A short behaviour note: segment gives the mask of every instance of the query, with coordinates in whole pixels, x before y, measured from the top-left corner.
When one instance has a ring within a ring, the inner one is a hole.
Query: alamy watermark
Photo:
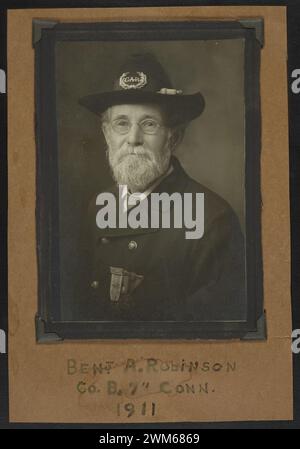
[[[6,335],[4,330],[0,329],[0,352],[1,354],[5,354],[6,352]]]
[[[299,354],[300,352],[300,329],[294,329],[292,333],[292,339],[294,339],[291,346],[293,354]]]
[[[294,94],[299,94],[300,92],[300,69],[294,69],[291,75],[294,80],[291,85],[291,89]]]
[[[120,185],[118,201],[113,193],[107,192],[100,193],[96,199],[96,205],[103,206],[96,214],[96,223],[98,228],[102,229],[129,228],[133,229],[158,228],[171,228],[172,224],[176,228],[183,228],[188,229],[185,233],[185,239],[200,239],[204,234],[204,193],[179,193],[175,192],[170,195],[166,192],[160,193],[151,193],[147,195],[143,193],[129,193],[126,185]]]
[[[6,93],[6,75],[4,71],[5,70],[0,69],[0,93]]]
[[[6,335],[4,330],[0,329],[0,354],[5,354],[6,352]],[[6,92],[6,75],[4,70],[0,69],[0,92],[1,94],[5,94]]]

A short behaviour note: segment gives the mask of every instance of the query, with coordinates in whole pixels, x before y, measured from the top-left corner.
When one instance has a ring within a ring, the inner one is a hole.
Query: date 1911
[[[142,404],[136,405],[134,403],[130,402],[128,403],[118,403],[117,406],[117,415],[120,416],[125,415],[129,418],[132,416],[136,415],[147,416],[155,416],[156,414],[156,404],[153,402],[150,403],[144,402]]]

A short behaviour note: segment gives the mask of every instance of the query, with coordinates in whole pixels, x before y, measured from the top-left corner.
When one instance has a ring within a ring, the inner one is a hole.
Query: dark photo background
[[[86,216],[89,200],[94,193],[100,193],[112,182],[105,154],[105,143],[101,131],[99,118],[78,104],[78,98],[89,94],[107,90],[112,75],[123,60],[131,53],[152,52],[164,66],[176,88],[181,89],[186,93],[192,93],[200,90],[205,98],[206,106],[203,114],[189,125],[182,143],[175,153],[189,175],[210,188],[227,200],[236,212],[244,230],[244,162],[245,158],[244,135],[244,39],[228,39],[227,40],[138,42],[58,42],[56,48],[56,92],[59,162],[59,184],[60,268],[62,320],[72,320],[72,301],[74,296],[75,280],[79,275],[79,244],[81,228]]]

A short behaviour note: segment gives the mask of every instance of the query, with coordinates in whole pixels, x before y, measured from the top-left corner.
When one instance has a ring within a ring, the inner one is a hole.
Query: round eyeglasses
[[[147,118],[138,123],[137,124],[144,134],[154,135],[155,134],[159,131],[159,129],[163,127],[164,126],[159,123],[153,119],[149,119]],[[132,124],[129,120],[125,119],[121,118],[123,119],[117,119],[112,121],[111,124],[113,130],[117,133],[121,135],[125,135],[125,134],[129,133],[130,130],[132,126]]]

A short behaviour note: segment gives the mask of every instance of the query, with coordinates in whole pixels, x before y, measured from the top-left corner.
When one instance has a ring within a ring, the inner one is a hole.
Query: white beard
[[[168,143],[160,154],[155,154],[143,148],[143,146],[133,147],[129,145],[115,152],[108,147],[107,155],[114,179],[120,185],[126,185],[131,192],[142,192],[166,172],[169,166],[171,155],[170,145]]]

